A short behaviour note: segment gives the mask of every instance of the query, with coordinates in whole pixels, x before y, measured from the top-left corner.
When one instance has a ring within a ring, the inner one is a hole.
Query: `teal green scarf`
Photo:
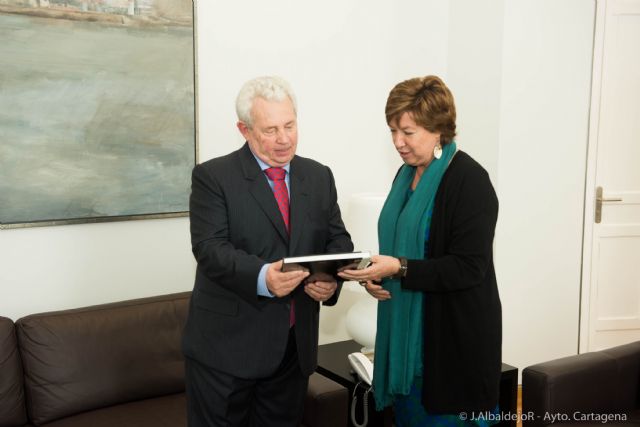
[[[373,390],[378,410],[393,404],[395,394],[408,395],[412,384],[417,376],[422,376],[423,337],[422,333],[423,317],[423,292],[403,290],[398,279],[384,279],[383,287],[391,292],[392,298],[378,303],[377,332],[375,346]],[[407,192],[412,182],[415,172],[415,167],[404,165],[395,180],[379,217],[378,230],[380,254],[411,259],[424,259],[425,234],[431,218],[426,214],[432,209],[439,184],[456,150],[456,146],[454,142],[444,146],[441,158],[433,160],[424,172],[412,196],[407,202]]]

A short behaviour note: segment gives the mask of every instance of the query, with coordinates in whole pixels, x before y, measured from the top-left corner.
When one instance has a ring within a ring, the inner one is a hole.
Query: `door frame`
[[[594,47],[592,67],[591,101],[589,117],[589,130],[587,148],[587,165],[586,170],[583,227],[583,243],[581,277],[579,320],[578,353],[588,352],[590,338],[592,277],[593,237],[595,210],[595,197],[599,122],[601,99],[602,74],[604,54],[604,38],[607,0],[597,0],[594,28]]]

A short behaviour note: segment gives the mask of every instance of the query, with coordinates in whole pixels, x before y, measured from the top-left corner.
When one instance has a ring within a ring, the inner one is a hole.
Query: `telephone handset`
[[[371,387],[373,376],[373,363],[363,353],[355,352],[348,355],[349,363],[350,361],[351,366],[360,379],[366,383]]]
[[[364,269],[368,267],[372,264],[370,258],[363,258],[359,263],[357,267],[358,270]]]
[[[348,359],[351,366],[357,375],[360,381],[354,388],[353,392],[351,410],[351,420],[354,426],[359,427],[365,427],[368,423],[368,395],[371,390],[373,375],[373,364],[369,358],[362,353],[358,352],[355,352],[348,355]],[[369,386],[364,390],[363,401],[363,419],[362,423],[358,423],[355,417],[357,401],[357,389],[363,382]]]

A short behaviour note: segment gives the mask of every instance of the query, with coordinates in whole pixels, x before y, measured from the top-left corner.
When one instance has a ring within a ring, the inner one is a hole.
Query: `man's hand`
[[[283,272],[281,271],[283,262],[282,260],[269,264],[266,275],[266,285],[270,292],[277,297],[283,297],[291,293],[305,278],[309,276],[309,272],[303,271],[297,271]]]
[[[316,301],[321,302],[327,301],[329,299],[333,296],[337,288],[337,282],[333,281],[332,282],[322,281],[315,281],[313,282],[309,282],[305,284],[305,291],[310,297]]]

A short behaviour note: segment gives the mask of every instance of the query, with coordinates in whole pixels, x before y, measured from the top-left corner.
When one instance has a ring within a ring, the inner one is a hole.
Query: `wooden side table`
[[[361,345],[352,340],[347,340],[328,344],[320,345],[318,349],[318,363],[317,372],[339,383],[349,390],[349,411],[350,409],[354,389],[359,380],[353,372],[347,359],[349,353],[360,351]],[[500,385],[499,406],[503,416],[509,414],[508,419],[499,423],[499,427],[516,427],[518,368],[503,363]],[[388,427],[392,426],[392,412],[389,408],[381,412],[375,411],[373,399],[371,397],[369,407],[369,426],[383,426]],[[359,394],[358,401],[361,402],[363,389],[359,387]],[[362,410],[358,407],[357,413],[361,414]],[[349,427],[353,425],[349,418]]]
[[[500,422],[497,426],[504,427],[517,427],[517,403],[518,381],[518,368],[502,362],[502,371],[500,383],[499,400],[499,406],[502,416],[506,418],[505,420]]]

